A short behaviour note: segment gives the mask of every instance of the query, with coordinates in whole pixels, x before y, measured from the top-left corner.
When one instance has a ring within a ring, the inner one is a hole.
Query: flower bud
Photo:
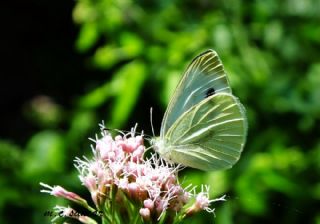
[[[144,201],[144,207],[150,209],[148,210],[152,210],[154,207],[154,203],[151,199],[147,199],[145,200]]]
[[[139,212],[140,214],[144,220],[145,221],[149,221],[150,219],[150,210],[147,208],[141,208]]]

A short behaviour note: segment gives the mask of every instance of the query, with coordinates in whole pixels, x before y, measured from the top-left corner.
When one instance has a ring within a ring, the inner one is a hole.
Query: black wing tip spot
[[[199,54],[196,58],[202,57],[203,56],[209,54],[217,55],[217,54],[214,50],[210,49],[207,50]]]
[[[210,53],[215,53],[215,51],[211,49],[207,49],[209,50],[206,50],[198,55],[199,56],[200,56]]]
[[[209,98],[207,97],[211,96],[215,94],[215,89],[214,88],[210,88],[206,91],[206,95],[205,98]]]
[[[207,50],[201,53],[194,58],[191,63],[195,61],[199,58],[209,53],[216,54],[217,56],[217,54],[214,50],[210,49]]]

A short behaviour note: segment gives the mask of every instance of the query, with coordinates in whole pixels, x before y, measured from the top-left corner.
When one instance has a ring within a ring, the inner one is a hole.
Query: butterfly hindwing
[[[173,124],[182,114],[193,106],[199,103],[207,97],[219,93],[223,92],[227,93],[231,93],[231,89],[229,85],[227,77],[222,64],[216,52],[212,50],[208,50],[195,58],[190,64],[187,68],[172,97],[169,104],[163,119],[160,136],[163,139],[166,133]]]
[[[207,98],[198,104],[192,107],[182,115],[179,118],[171,127],[166,135],[166,140],[169,144],[168,145],[170,153],[169,157],[176,163],[181,163],[187,166],[197,168],[203,170],[218,170],[232,167],[239,159],[245,142],[247,130],[247,122],[244,109],[238,99],[231,94],[223,93],[219,93]]]

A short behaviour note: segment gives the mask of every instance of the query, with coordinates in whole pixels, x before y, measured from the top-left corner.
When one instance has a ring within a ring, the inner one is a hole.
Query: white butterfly
[[[182,164],[186,166],[208,171],[230,168],[237,162],[243,149],[246,140],[247,130],[247,119],[244,108],[238,99],[232,95],[228,80],[222,64],[216,52],[212,50],[208,50],[197,56],[187,68],[172,97],[163,119],[161,127],[160,137],[153,139],[152,141],[154,149],[166,160],[172,162]]]

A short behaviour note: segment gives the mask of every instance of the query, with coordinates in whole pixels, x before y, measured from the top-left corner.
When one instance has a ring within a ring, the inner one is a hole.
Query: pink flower
[[[81,204],[87,204],[86,200],[82,198],[78,195],[72,192],[67,191],[67,190],[60,186],[56,186],[52,187],[46,184],[42,183],[39,184],[44,187],[45,187],[50,190],[41,190],[40,192],[44,193],[48,193],[52,195],[57,197],[61,197],[78,203]]]
[[[143,156],[146,150],[144,144],[143,135],[135,135],[135,127],[129,133],[117,136],[113,139],[108,131],[101,124],[101,138],[90,139],[96,144],[92,148],[93,158],[89,159],[85,157],[75,159],[75,166],[79,172],[79,178],[81,182],[89,191],[96,209],[90,207],[85,200],[76,194],[68,191],[59,186],[52,187],[43,183],[39,183],[50,190],[41,190],[41,192],[49,193],[58,197],[62,197],[76,202],[82,205],[92,212],[99,211],[101,207],[105,213],[112,211],[124,211],[126,208],[132,210],[133,206],[142,205],[138,212],[145,221],[157,222],[163,217],[169,217],[173,219],[172,214],[180,214],[180,220],[187,215],[191,215],[196,212],[203,210],[210,212],[215,212],[208,206],[215,201],[224,200],[224,197],[217,199],[209,199],[209,186],[202,186],[200,194],[192,193],[196,187],[190,189],[191,184],[185,188],[181,186],[178,180],[177,173],[182,169],[181,165],[170,164],[155,154],[152,154],[150,158],[144,160]],[[84,216],[79,216],[78,220],[84,223],[91,223],[90,217]],[[185,208],[193,198],[195,201],[190,208]],[[103,214],[102,218],[114,217],[111,214]],[[62,211],[68,216],[71,210],[66,209]],[[111,206],[117,206],[120,208],[115,209]],[[122,217],[118,213],[118,217]]]
[[[205,185],[204,187],[202,184],[201,188],[201,192],[196,195],[196,199],[194,204],[187,210],[187,214],[190,215],[199,211],[204,210],[210,213],[214,213],[214,210],[216,210],[209,207],[212,202],[221,201],[225,201],[225,195],[219,198],[215,199],[209,199],[209,186]]]

